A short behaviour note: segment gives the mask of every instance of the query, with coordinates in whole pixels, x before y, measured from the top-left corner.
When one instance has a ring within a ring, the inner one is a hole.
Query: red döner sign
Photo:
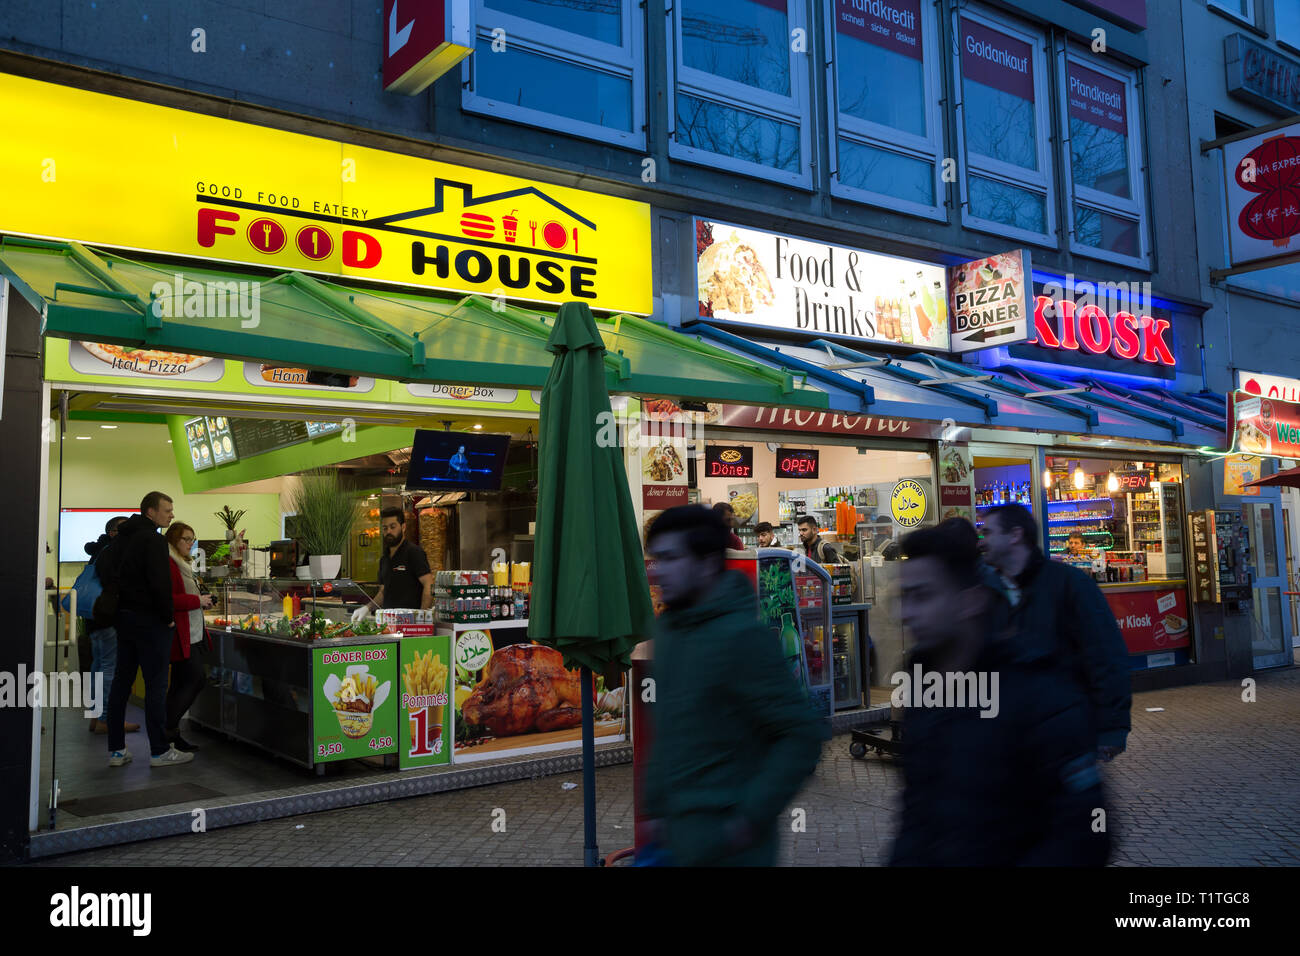
[[[1119,311],[1112,317],[1098,306],[1090,304],[1079,307],[1070,299],[1053,299],[1044,295],[1036,296],[1034,317],[1035,335],[1026,341],[1046,348],[1080,350],[1099,355],[1109,352],[1116,357],[1172,367],[1176,364],[1165,335],[1171,328],[1170,321]],[[1059,319],[1059,328],[1054,328],[1049,316],[1054,313]]]

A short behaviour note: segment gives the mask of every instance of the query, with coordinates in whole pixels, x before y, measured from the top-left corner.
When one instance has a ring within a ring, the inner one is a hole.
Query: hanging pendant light
[[[1052,483],[1052,472],[1050,467],[1044,470],[1043,477],[1043,486],[1045,490],[1050,488]]]
[[[1107,482],[1107,490],[1113,493],[1119,490],[1119,481],[1117,476],[1113,471],[1109,475]]]
[[[1083,490],[1086,480],[1086,476],[1080,463],[1073,472],[1073,481],[1074,487],[1078,490]]]

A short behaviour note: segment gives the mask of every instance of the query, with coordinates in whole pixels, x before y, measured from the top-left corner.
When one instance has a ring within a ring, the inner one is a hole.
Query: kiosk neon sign
[[[1035,333],[1027,342],[1046,348],[1081,351],[1097,355],[1109,353],[1119,358],[1172,367],[1177,364],[1165,336],[1172,326],[1170,321],[1145,315],[1138,317],[1129,312],[1117,311],[1112,317],[1097,305],[1089,304],[1076,309],[1076,303],[1069,299],[1055,299],[1041,294],[1035,297],[1034,325]],[[1059,332],[1048,319],[1049,314],[1060,317]]]

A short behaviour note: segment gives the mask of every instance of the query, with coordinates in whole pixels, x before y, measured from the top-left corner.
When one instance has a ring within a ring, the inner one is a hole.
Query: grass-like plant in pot
[[[297,488],[290,494],[290,506],[296,514],[300,541],[310,556],[311,575],[317,579],[332,579],[337,575],[341,564],[341,558],[359,514],[360,506],[358,500],[341,486],[337,470],[322,468],[303,473]]]

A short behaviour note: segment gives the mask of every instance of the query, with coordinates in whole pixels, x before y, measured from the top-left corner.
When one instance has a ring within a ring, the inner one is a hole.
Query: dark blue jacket
[[[1107,831],[1096,827],[1105,804],[1095,760],[1088,699],[1064,671],[1045,662],[1029,663],[1019,655],[1006,628],[1006,607],[999,604],[971,673],[997,674],[996,716],[982,718],[979,706],[907,706],[901,724],[905,785],[901,826],[891,854],[891,865],[934,866],[1103,865],[1109,852]],[[914,654],[908,672],[917,662],[930,671],[927,659]]]

